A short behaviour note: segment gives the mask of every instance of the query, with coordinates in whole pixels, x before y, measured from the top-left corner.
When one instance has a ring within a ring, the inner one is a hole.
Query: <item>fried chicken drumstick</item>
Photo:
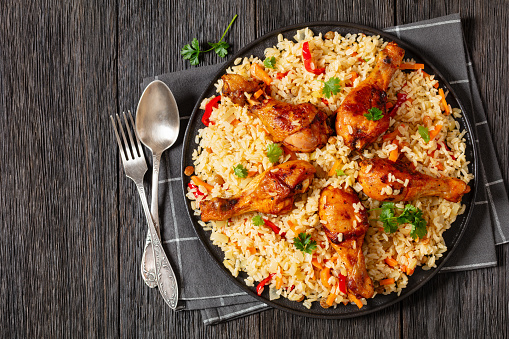
[[[411,163],[403,161],[393,162],[387,159],[377,158],[365,159],[360,163],[361,168],[357,179],[363,188],[363,192],[368,196],[373,199],[381,201],[409,201],[426,196],[439,196],[451,202],[459,202],[464,194],[470,192],[470,187],[463,181],[459,179],[446,177],[440,178],[434,178],[416,171],[411,168]],[[381,194],[382,187],[390,186],[392,190],[398,190],[401,192],[396,195]],[[392,174],[393,180],[389,181],[389,174]],[[408,180],[406,188],[404,183]]]
[[[368,77],[354,88],[350,92],[341,104],[337,111],[336,120],[336,131],[338,135],[343,137],[346,145],[353,149],[361,150],[372,143],[383,133],[389,128],[390,117],[386,109],[387,96],[386,91],[393,75],[398,68],[403,58],[405,51],[396,44],[391,42],[378,55],[375,67]],[[364,114],[368,114],[368,109],[377,108],[383,113],[383,117],[376,121],[368,119]]]
[[[312,152],[317,148],[323,147],[327,142],[328,138],[333,132],[327,121],[328,119],[327,114],[320,110],[310,103],[304,103],[296,105],[287,103],[265,96],[259,101],[252,99],[247,99],[245,93],[252,94],[265,87],[263,82],[249,80],[238,74],[227,74],[222,77],[223,83],[222,94],[230,98],[234,103],[242,106],[248,104],[250,113],[254,114],[261,120],[268,132],[272,135],[274,142],[282,142],[284,146],[293,151],[300,152]]]
[[[216,197],[210,200],[202,200],[200,204],[202,221],[206,222],[212,220],[225,220],[234,216],[254,211],[257,211],[262,213],[278,215],[290,212],[293,208],[294,199],[296,194],[304,193],[310,185],[316,171],[315,169],[309,162],[301,160],[294,160],[270,168],[255,178],[248,184],[244,190],[234,197],[228,199]]]
[[[353,205],[361,202],[352,188],[344,189],[328,186],[322,190],[319,201],[319,217],[326,234],[335,249],[344,263],[347,271],[347,290],[359,298],[371,298],[374,293],[373,283],[367,272],[365,264],[365,259],[362,250],[362,246],[365,234],[369,227],[366,210],[364,208],[356,210]]]

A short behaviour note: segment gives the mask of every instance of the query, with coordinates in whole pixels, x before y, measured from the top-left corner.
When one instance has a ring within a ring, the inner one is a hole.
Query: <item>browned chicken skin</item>
[[[376,66],[367,78],[355,87],[346,97],[338,109],[336,119],[336,131],[338,135],[343,137],[346,145],[353,149],[361,150],[372,143],[383,133],[389,128],[390,117],[387,111],[386,105],[387,99],[386,91],[393,75],[398,68],[403,58],[405,51],[399,47],[395,43],[391,42],[381,51],[377,58]],[[364,115],[373,107],[380,109],[384,117],[376,121],[368,120]],[[351,135],[348,126],[352,128],[353,132]]]
[[[322,190],[319,201],[319,216],[326,233],[334,248],[340,256],[345,265],[347,272],[347,290],[359,298],[371,298],[374,292],[373,283],[366,270],[365,261],[362,250],[362,246],[365,234],[369,227],[366,209],[359,209],[357,213],[352,204],[358,204],[360,201],[356,193],[349,187],[345,190],[328,186]]]
[[[272,135],[274,142],[282,142],[284,146],[293,151],[300,152],[312,152],[317,148],[323,147],[327,142],[328,138],[333,132],[328,123],[328,118],[326,114],[309,103],[305,103],[296,105],[287,103],[268,97],[259,101],[249,100],[250,107],[248,111],[260,118],[268,132]],[[222,77],[223,83],[222,94],[229,97],[233,102],[239,105],[245,105],[248,101],[243,93],[246,92],[251,94],[264,87],[263,83],[249,80],[237,74],[227,74]]]
[[[408,201],[427,196],[439,196],[451,202],[459,202],[463,195],[470,191],[470,187],[463,181],[459,179],[446,177],[442,178],[436,178],[417,172],[411,168],[411,163],[407,161],[403,161],[393,162],[387,159],[375,158],[371,159],[364,159],[360,164],[361,168],[357,179],[363,188],[363,192],[368,196],[373,199],[381,201]],[[389,186],[394,190],[400,190],[400,194],[394,195],[380,194],[383,187]],[[395,179],[400,179],[403,183],[396,180],[389,182],[389,172],[393,175]],[[408,179],[408,186],[404,188],[404,183]],[[368,172],[369,165],[372,166]]]
[[[254,211],[257,211],[262,213],[278,215],[290,212],[293,208],[294,199],[296,194],[304,193],[310,185],[316,171],[315,169],[309,162],[301,160],[289,161],[280,165],[270,168],[252,180],[241,193],[231,198],[227,199],[217,197],[210,200],[203,200],[200,205],[201,211],[201,219],[205,222],[212,220],[225,220],[234,216]]]

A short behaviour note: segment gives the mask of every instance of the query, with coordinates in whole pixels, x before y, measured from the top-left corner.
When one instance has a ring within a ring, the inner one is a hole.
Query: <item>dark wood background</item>
[[[507,268],[509,245],[497,247],[498,267],[458,273],[440,274],[408,299],[379,313],[349,320],[331,321],[303,318],[274,309],[216,326],[204,326],[198,311],[175,313],[165,306],[157,291],[145,287],[138,270],[146,226],[134,185],[124,177],[108,115],[136,107],[140,93],[139,82],[145,77],[192,67],[178,55],[180,48],[195,36],[202,42],[219,38],[234,13],[240,15],[226,38],[233,53],[252,40],[274,29],[296,23],[325,20],[354,22],[378,28],[407,23],[459,12],[473,61],[506,186],[509,178],[509,109],[508,88],[509,6],[507,1],[459,0],[436,1],[408,0],[281,1],[265,0],[243,0],[228,2],[220,0],[102,1],[0,1],[0,232],[0,337],[46,338],[97,337],[275,338],[376,337],[420,338],[427,337],[458,338],[509,337],[509,274]],[[218,56],[207,54],[201,65],[221,62]]]

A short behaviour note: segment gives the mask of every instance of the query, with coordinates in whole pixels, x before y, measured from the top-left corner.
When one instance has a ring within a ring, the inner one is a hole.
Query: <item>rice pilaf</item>
[[[309,309],[315,300],[325,307],[351,302],[339,289],[338,275],[346,275],[346,270],[323,230],[318,215],[318,201],[322,188],[331,185],[335,187],[351,187],[358,193],[363,205],[355,207],[368,209],[370,225],[365,237],[363,248],[368,273],[375,285],[375,294],[399,293],[406,287],[409,277],[418,265],[426,270],[436,267],[436,262],[447,249],[442,235],[465,209],[464,205],[447,201],[440,197],[425,197],[410,202],[422,210],[427,224],[427,235],[421,239],[414,239],[410,236],[411,224],[404,224],[394,233],[385,233],[379,218],[381,203],[366,196],[357,182],[360,156],[345,145],[341,137],[331,137],[326,146],[311,153],[296,153],[297,159],[309,161],[318,171],[308,191],[295,199],[295,207],[290,213],[278,216],[263,215],[264,219],[271,221],[280,228],[280,235],[267,226],[255,226],[252,219],[259,213],[250,213],[234,217],[227,221],[199,222],[206,230],[210,230],[212,243],[224,251],[224,264],[235,277],[242,271],[247,272],[246,285],[252,286],[275,273],[268,286],[271,301],[282,296],[294,301],[301,301]],[[309,102],[330,115],[334,113],[350,90],[367,77],[375,64],[376,55],[388,44],[378,36],[328,34],[326,39],[308,29],[298,31],[295,42],[279,36],[277,46],[265,49],[265,57],[275,57],[274,69],[264,68],[273,80],[270,86],[271,96],[276,99],[295,104]],[[454,119],[461,116],[461,111],[453,107],[450,115],[445,115],[435,79],[421,70],[407,71],[397,70],[387,91],[388,102],[396,102],[398,92],[405,92],[408,98],[398,110],[386,135],[397,130],[393,139],[380,138],[361,153],[364,158],[388,158],[398,142],[401,154],[410,160],[418,171],[435,177],[446,176],[460,179],[468,183],[473,177],[468,170],[465,154],[465,134]],[[248,114],[248,108],[235,105],[224,96],[218,107],[212,110],[209,126],[200,130],[195,140],[198,145],[193,154],[196,176],[214,187],[208,189],[198,184],[198,188],[188,189],[187,196],[196,215],[200,215],[199,202],[206,197],[231,197],[242,191],[254,176],[273,166],[266,154],[267,146],[273,141],[257,117]],[[303,41],[309,41],[317,67],[326,67],[326,73],[318,75],[306,71],[301,58]],[[264,64],[257,56],[235,60],[228,72],[250,77],[249,69],[252,63]],[[310,235],[318,245],[311,255],[295,248],[293,239],[303,232]],[[325,100],[322,90],[324,83],[332,77],[341,78],[341,90]],[[418,125],[427,125],[432,132],[434,126],[442,126],[436,137],[426,143],[418,132]],[[241,163],[250,174],[245,178],[236,177],[233,168]],[[279,163],[289,160],[291,154],[282,154]],[[215,84],[219,95],[222,87],[222,79]],[[389,186],[383,193],[388,195],[395,194]],[[331,170],[333,166],[342,171],[340,176]],[[212,98],[207,98],[201,104],[202,110]],[[403,209],[404,201],[395,205]],[[197,189],[204,194],[195,194]]]

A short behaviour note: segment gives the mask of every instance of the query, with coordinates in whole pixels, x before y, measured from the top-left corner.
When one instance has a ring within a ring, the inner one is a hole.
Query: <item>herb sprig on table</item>
[[[393,202],[384,202],[381,207],[373,210],[381,209],[381,213],[379,219],[383,224],[384,230],[387,233],[394,233],[401,224],[412,224],[410,235],[413,239],[422,238],[427,235],[426,222],[423,216],[423,211],[420,209],[410,204],[406,204],[403,209],[397,208]],[[404,210],[399,216],[396,216],[396,210]]]
[[[184,60],[190,60],[191,65],[195,66],[199,64],[199,55],[214,50],[215,53],[224,58],[228,53],[227,49],[231,46],[227,42],[223,41],[226,34],[237,17],[237,15],[235,15],[224,32],[221,38],[218,42],[214,43],[207,43],[212,47],[206,50],[200,50],[200,44],[197,38],[193,38],[191,44],[187,44],[181,49],[181,54]]]

